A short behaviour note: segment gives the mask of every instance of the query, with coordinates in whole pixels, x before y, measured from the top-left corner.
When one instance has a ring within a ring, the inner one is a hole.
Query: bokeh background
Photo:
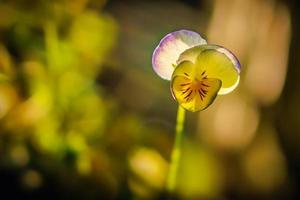
[[[227,47],[237,55],[242,65],[241,81],[239,87],[229,95],[219,96],[211,107],[201,113],[188,113],[185,128],[182,157],[175,197],[179,199],[238,200],[265,200],[300,199],[300,38],[300,11],[295,0],[175,0],[171,1],[87,0],[0,0],[0,199],[9,199],[165,199],[164,187],[174,135],[177,104],[171,97],[169,83],[159,78],[153,71],[151,65],[151,54],[161,38],[169,32],[183,28],[197,31],[211,43]]]

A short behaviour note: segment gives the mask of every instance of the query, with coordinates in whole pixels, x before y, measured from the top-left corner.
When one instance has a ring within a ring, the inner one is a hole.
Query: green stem
[[[176,185],[176,181],[179,163],[181,152],[181,145],[182,135],[185,117],[185,110],[179,104],[177,114],[176,128],[176,132],[174,145],[172,151],[171,157],[171,161],[168,174],[167,181],[167,190],[169,193],[173,193]]]

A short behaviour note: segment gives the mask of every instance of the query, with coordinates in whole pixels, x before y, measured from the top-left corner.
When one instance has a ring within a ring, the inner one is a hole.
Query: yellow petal
[[[172,75],[172,77],[177,76],[184,76],[188,77],[192,79],[194,79],[195,75],[196,75],[195,66],[192,62],[188,61],[183,61],[185,62],[179,63],[181,64],[177,66]]]
[[[217,95],[219,90],[221,87],[222,83],[220,80],[212,78],[205,78],[201,80],[196,79],[192,80],[189,76],[183,75],[173,76],[171,84],[171,88],[173,95],[180,105],[187,110],[194,112],[203,110],[209,106],[213,102]]]
[[[177,61],[177,64],[179,64],[184,61],[189,61],[193,63],[195,63],[196,60],[199,54],[209,46],[211,45],[199,45],[194,47],[193,47],[186,50],[182,53],[180,55]]]
[[[222,87],[219,92],[219,94],[226,94],[230,92],[235,89],[239,82],[240,64],[238,60],[234,55],[234,54],[225,48],[217,45],[200,45],[192,48],[188,49],[182,53],[177,61],[178,65],[179,63],[188,61],[194,63],[198,69],[198,71],[205,70],[208,78],[216,78],[222,80]]]
[[[196,60],[195,65],[205,71],[208,78],[215,78],[221,80],[222,86],[218,94],[226,94],[230,92],[235,89],[239,82],[239,73],[240,67],[239,63],[232,53],[226,49],[218,46],[206,45],[209,47],[206,49],[201,51]]]

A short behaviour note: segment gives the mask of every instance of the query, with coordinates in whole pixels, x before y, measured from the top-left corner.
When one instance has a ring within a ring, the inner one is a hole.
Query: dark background
[[[211,43],[225,46],[236,54],[242,64],[241,83],[234,92],[220,97],[205,111],[198,113],[188,113],[185,125],[183,151],[175,197],[179,199],[226,199],[230,200],[265,199],[300,199],[300,86],[299,77],[300,73],[299,8],[297,1],[221,0],[154,1],[80,0],[71,1],[1,0],[0,5],[0,194],[0,199],[165,199],[164,184],[174,136],[177,104],[171,96],[168,82],[161,79],[152,71],[151,54],[161,38],[168,33],[180,29],[190,29],[198,32]]]

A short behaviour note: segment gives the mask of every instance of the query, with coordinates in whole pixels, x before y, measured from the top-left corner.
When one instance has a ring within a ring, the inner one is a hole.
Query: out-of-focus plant
[[[223,47],[215,45],[210,45],[196,32],[185,30],[180,30],[168,34],[162,39],[153,54],[152,61],[153,67],[156,73],[162,78],[171,81],[170,85],[172,94],[176,101],[179,103],[177,117],[175,142],[172,153],[169,174],[167,180],[167,188],[168,192],[173,192],[176,185],[176,174],[177,174],[181,148],[181,141],[185,116],[185,109],[192,112],[200,111],[206,109],[214,100],[218,94],[221,95],[226,94],[234,90],[237,86],[239,82],[240,64],[236,57],[228,50]]]
[[[99,152],[100,140],[103,136],[109,119],[108,110],[113,104],[101,84],[97,83],[97,78],[102,72],[102,68],[106,59],[115,45],[118,31],[118,25],[112,17],[101,10],[105,0],[100,2],[76,0],[78,1],[35,1],[31,8],[22,1],[12,1],[0,3],[0,11],[6,18],[0,20],[0,30],[5,39],[0,41],[0,98],[1,138],[9,138],[7,143],[9,154],[13,164],[24,166],[34,162],[43,163],[40,158],[44,156],[46,160],[53,160],[53,164],[40,167],[44,170],[49,170],[60,163],[71,163],[70,167],[75,169],[79,174],[87,176],[100,168],[94,163],[103,162],[100,156],[95,156],[95,152]],[[58,171],[65,167],[54,167]],[[39,156],[33,157],[34,152]]]

